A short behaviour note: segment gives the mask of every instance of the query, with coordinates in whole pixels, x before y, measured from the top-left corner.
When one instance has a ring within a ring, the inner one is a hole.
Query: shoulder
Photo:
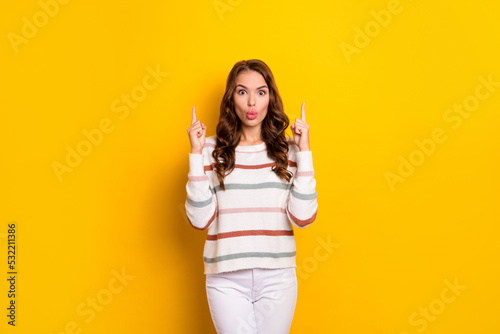
[[[205,138],[205,144],[204,148],[207,147],[211,147],[215,148],[216,142],[217,142],[217,138],[216,135],[212,135]]]
[[[203,155],[205,155],[206,156],[208,160],[212,160],[211,157],[212,153],[214,150],[217,142],[216,135],[212,135],[205,138],[205,144],[203,148]]]

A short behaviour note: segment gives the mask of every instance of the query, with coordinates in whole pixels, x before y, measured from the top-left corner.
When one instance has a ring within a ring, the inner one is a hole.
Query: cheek
[[[267,107],[269,104],[269,96],[268,94],[265,100],[264,98],[264,105]]]
[[[234,105],[239,108],[241,108],[245,103],[241,95],[235,95],[233,98]]]

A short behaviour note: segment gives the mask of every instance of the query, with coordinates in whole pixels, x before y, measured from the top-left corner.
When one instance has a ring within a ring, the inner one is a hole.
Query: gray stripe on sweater
[[[303,200],[311,200],[316,198],[317,196],[317,192],[310,194],[304,194],[296,192],[293,188],[292,190],[292,195],[297,198]]]
[[[211,196],[208,200],[202,201],[194,201],[187,197],[187,201],[191,206],[201,208],[199,207],[204,207],[210,205],[212,201],[212,197]]]
[[[203,261],[207,263],[211,263],[224,261],[238,258],[257,257],[267,257],[276,258],[287,257],[291,257],[296,255],[295,251],[291,252],[283,252],[279,253],[265,252],[247,252],[231,254],[220,256],[213,258],[209,258],[203,257]]]

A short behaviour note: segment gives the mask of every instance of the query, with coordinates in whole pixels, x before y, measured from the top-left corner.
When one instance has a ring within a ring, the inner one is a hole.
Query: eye
[[[239,93],[243,92],[247,92],[246,91],[242,89],[238,91],[238,94],[242,95]]]
[[[261,92],[264,93],[259,95],[265,95],[266,93],[266,91],[262,90],[260,90],[259,93]]]

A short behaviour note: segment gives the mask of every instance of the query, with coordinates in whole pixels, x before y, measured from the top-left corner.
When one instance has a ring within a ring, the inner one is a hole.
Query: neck
[[[253,144],[257,144],[263,141],[261,134],[261,129],[256,127],[255,128],[247,129],[243,129],[241,130],[240,141],[251,145]]]

